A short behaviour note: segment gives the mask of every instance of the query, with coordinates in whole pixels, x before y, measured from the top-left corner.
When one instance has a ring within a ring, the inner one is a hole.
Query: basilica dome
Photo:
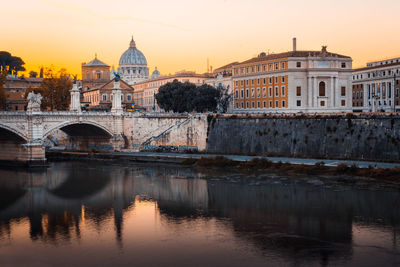
[[[119,63],[118,72],[120,75],[121,79],[131,85],[135,84],[142,81],[149,79],[149,71],[147,67],[147,61],[143,53],[136,48],[136,44],[132,37],[128,50],[125,51],[120,58]]]
[[[119,63],[119,65],[146,65],[147,67],[147,61],[145,57],[141,51],[136,48],[136,46],[135,42],[132,37],[129,48],[124,52],[120,58]]]
[[[157,67],[156,67],[151,76],[151,79],[153,79],[157,78],[161,76],[161,74],[157,69]]]

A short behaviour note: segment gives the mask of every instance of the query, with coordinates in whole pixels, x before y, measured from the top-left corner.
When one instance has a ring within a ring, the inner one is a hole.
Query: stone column
[[[122,107],[121,98],[122,94],[119,81],[115,81],[114,84],[114,88],[112,89],[112,93],[113,97],[112,104],[111,112],[113,113],[122,114],[123,110]]]
[[[391,112],[395,112],[395,85],[396,87],[395,78],[396,77],[395,75],[391,88]]]
[[[79,112],[81,112],[80,96],[80,92],[78,88],[76,82],[75,84],[74,82],[73,87],[70,91],[71,99],[70,107],[70,111]]]
[[[338,78],[340,77],[335,77],[334,88],[334,106],[339,105],[341,104],[339,102],[337,105],[337,96],[340,95],[339,89],[339,85]]]
[[[318,107],[318,97],[319,93],[317,81],[317,77],[313,77],[314,81],[313,82],[313,105],[314,107]]]
[[[330,104],[331,108],[334,108],[335,106],[334,99],[335,95],[334,88],[334,78],[332,75],[330,78],[331,82],[330,83]]]
[[[312,92],[311,77],[308,76],[307,79],[307,90],[305,90],[307,95],[306,94],[307,108],[311,107],[312,103]]]

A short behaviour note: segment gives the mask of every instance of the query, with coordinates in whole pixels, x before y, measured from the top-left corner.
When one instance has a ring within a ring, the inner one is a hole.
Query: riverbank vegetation
[[[273,162],[265,158],[254,158],[250,161],[241,162],[232,160],[222,156],[218,156],[214,158],[186,159],[183,164],[187,165],[192,165],[196,168],[201,169],[227,169],[241,171],[247,171],[268,170],[281,171],[292,174],[323,175],[357,176],[394,181],[400,181],[400,167],[388,168],[377,168],[370,166],[367,168],[359,168],[355,165],[350,166],[344,163],[339,164],[336,167],[326,166],[323,161],[318,162],[314,165],[296,164],[277,162]]]

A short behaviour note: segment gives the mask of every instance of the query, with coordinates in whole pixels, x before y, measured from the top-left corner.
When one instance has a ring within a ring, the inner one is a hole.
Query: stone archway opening
[[[12,131],[8,129],[0,127],[0,161],[6,161],[5,165],[9,161],[21,161],[26,158],[27,153],[26,148],[22,145],[27,142],[23,137]]]
[[[98,126],[88,123],[77,123],[75,124],[69,124],[58,128],[51,132],[47,137],[52,142],[58,146],[65,147],[66,150],[81,151],[111,151],[115,149],[112,143],[112,134],[104,129]],[[64,133],[63,137],[60,132]]]

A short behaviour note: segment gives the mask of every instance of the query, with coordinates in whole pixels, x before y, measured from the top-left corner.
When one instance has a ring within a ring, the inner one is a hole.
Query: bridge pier
[[[45,149],[42,142],[31,142],[21,145],[24,147],[25,153],[24,157],[21,157],[21,161],[25,163],[28,167],[42,167],[47,166],[47,160],[45,156]]]

